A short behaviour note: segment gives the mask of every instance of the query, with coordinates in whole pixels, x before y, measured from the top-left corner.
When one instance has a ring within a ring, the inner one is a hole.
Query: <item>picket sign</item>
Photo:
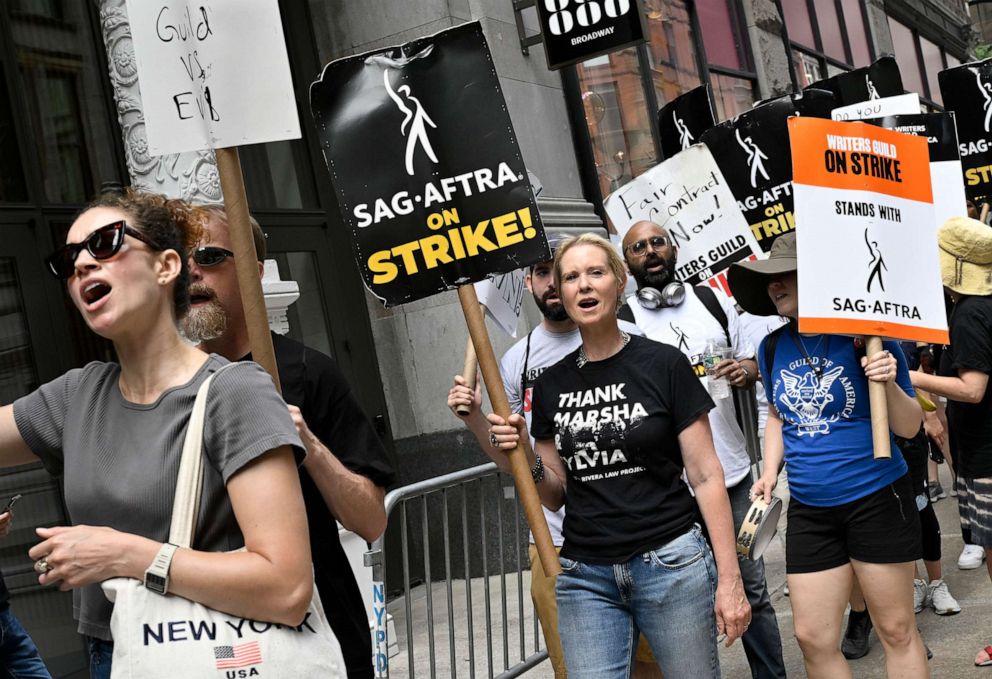
[[[948,343],[948,336],[940,276],[927,140],[865,123],[850,123],[808,118],[793,118],[788,121],[793,154],[793,181],[797,223],[797,247],[799,278],[799,328],[801,332],[864,335],[869,357],[882,350],[881,336],[932,343]],[[884,383],[869,381],[875,458],[889,458],[891,453]]]

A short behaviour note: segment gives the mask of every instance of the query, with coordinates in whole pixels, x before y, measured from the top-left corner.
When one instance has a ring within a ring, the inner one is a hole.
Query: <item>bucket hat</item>
[[[737,263],[730,267],[728,273],[728,281],[731,291],[740,307],[751,314],[762,316],[771,316],[779,314],[767,291],[769,277],[797,270],[796,232],[791,232],[778,237],[773,244],[768,259]]]
[[[983,296],[992,294],[992,228],[977,220],[965,217],[951,217],[938,230],[938,240],[942,283],[948,288],[959,294]]]

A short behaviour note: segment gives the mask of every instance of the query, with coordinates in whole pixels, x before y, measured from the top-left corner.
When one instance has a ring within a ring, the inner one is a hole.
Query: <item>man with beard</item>
[[[524,281],[543,317],[541,323],[506,352],[500,362],[501,375],[512,412],[524,414],[529,431],[531,418],[531,396],[534,382],[540,374],[582,345],[579,330],[567,314],[555,288],[553,259],[533,265],[527,272]],[[556,679],[565,679],[567,675],[558,629],[557,607],[555,599],[554,578],[546,577],[530,534],[531,592],[534,605],[541,624]],[[477,384],[475,390],[469,389],[463,376],[457,375],[449,393],[447,403],[452,412],[462,420],[474,435],[483,451],[506,473],[510,473],[507,455],[492,447],[489,435],[489,423],[481,411],[481,385]],[[563,543],[562,528],[564,508],[554,512],[542,506],[555,546],[559,551]],[[650,653],[644,655],[639,648],[636,677],[650,677],[648,663],[657,667]],[[621,329],[640,336],[645,334],[631,323],[620,321]],[[553,252],[562,238],[549,234],[549,244]],[[462,416],[457,413],[458,406],[470,406],[470,414]]]
[[[702,359],[710,343],[729,345],[734,356],[717,364],[715,376],[725,378],[732,386],[745,387],[754,383],[757,373],[754,348],[743,333],[739,316],[727,299],[709,288],[685,286],[683,301],[676,295],[670,302],[654,303],[666,295],[661,294],[665,287],[677,282],[675,275],[678,251],[666,229],[650,221],[642,221],[633,225],[623,239],[623,254],[629,270],[637,285],[638,294],[630,296],[620,315],[636,322],[648,338],[677,347],[686,355],[700,379],[708,383]],[[740,559],[740,567],[746,592],[752,608],[752,621],[742,640],[753,678],[784,678],[786,674],[782,654],[781,638],[774,609],[771,605],[762,560]],[[750,507],[751,463],[745,445],[745,440],[734,411],[733,398],[715,399],[716,407],[708,413],[716,451],[723,467],[733,514],[735,531],[739,531]]]
[[[277,333],[271,334],[283,393],[308,454],[299,472],[308,520],[316,586],[327,616],[344,654],[349,679],[369,679],[373,678],[371,636],[363,598],[339,539],[337,521],[370,543],[383,534],[387,521],[383,501],[386,487],[394,481],[394,474],[384,449],[334,359]],[[250,360],[248,335],[229,238],[226,214],[221,207],[203,206],[206,219],[203,242],[190,258],[191,308],[183,321],[183,333],[203,350],[233,360]],[[266,252],[265,238],[257,221],[251,219],[260,276]]]

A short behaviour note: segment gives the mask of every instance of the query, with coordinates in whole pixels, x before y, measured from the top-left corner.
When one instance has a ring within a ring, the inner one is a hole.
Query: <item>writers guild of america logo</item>
[[[424,154],[435,164],[439,162],[428,136],[428,127],[436,129],[436,125],[425,110],[419,99],[412,94],[409,85],[404,84],[394,90],[389,80],[389,73],[387,69],[383,73],[384,86],[387,92],[399,110],[405,115],[400,127],[401,134],[407,138],[405,157],[405,167],[408,175],[414,176],[414,159],[418,146],[423,149]]]
[[[867,227],[864,233],[865,242],[868,249],[870,260],[868,265],[869,271],[866,288],[868,293],[871,293],[873,281],[877,281],[882,292],[885,292],[883,276],[882,272],[887,271],[887,267],[877,241],[869,238]]]
[[[747,160],[750,170],[750,181],[752,188],[757,188],[758,178],[759,173],[767,182],[769,176],[762,162],[769,158],[757,145],[751,136],[742,137],[738,128],[735,132],[737,141],[747,156]]]
[[[869,75],[866,75],[865,79],[866,83],[866,87],[868,92],[869,100],[876,100],[881,98],[876,88]]]
[[[818,434],[828,434],[830,430],[830,423],[837,420],[837,416],[827,419],[823,419],[823,412],[826,406],[834,401],[834,396],[829,393],[834,382],[844,371],[843,366],[838,366],[817,379],[813,371],[799,375],[783,369],[780,373],[784,390],[778,400],[785,410],[792,413],[798,418],[797,429],[799,436],[808,435],[812,437]]]
[[[977,86],[982,98],[982,103],[984,114],[983,126],[986,133],[990,132],[990,122],[992,122],[992,84],[983,82],[979,69],[975,68],[968,68],[975,76]]]

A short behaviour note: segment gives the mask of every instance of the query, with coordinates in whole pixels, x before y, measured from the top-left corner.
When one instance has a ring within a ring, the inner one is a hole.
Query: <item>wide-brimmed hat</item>
[[[768,294],[767,288],[770,276],[797,271],[797,261],[796,238],[794,231],[778,237],[773,244],[767,259],[733,264],[728,270],[728,281],[731,291],[740,307],[751,314],[762,316],[771,316],[779,314]]]
[[[951,217],[938,230],[938,239],[942,280],[946,287],[960,294],[985,296],[992,294],[992,228],[977,220],[965,217]]]

